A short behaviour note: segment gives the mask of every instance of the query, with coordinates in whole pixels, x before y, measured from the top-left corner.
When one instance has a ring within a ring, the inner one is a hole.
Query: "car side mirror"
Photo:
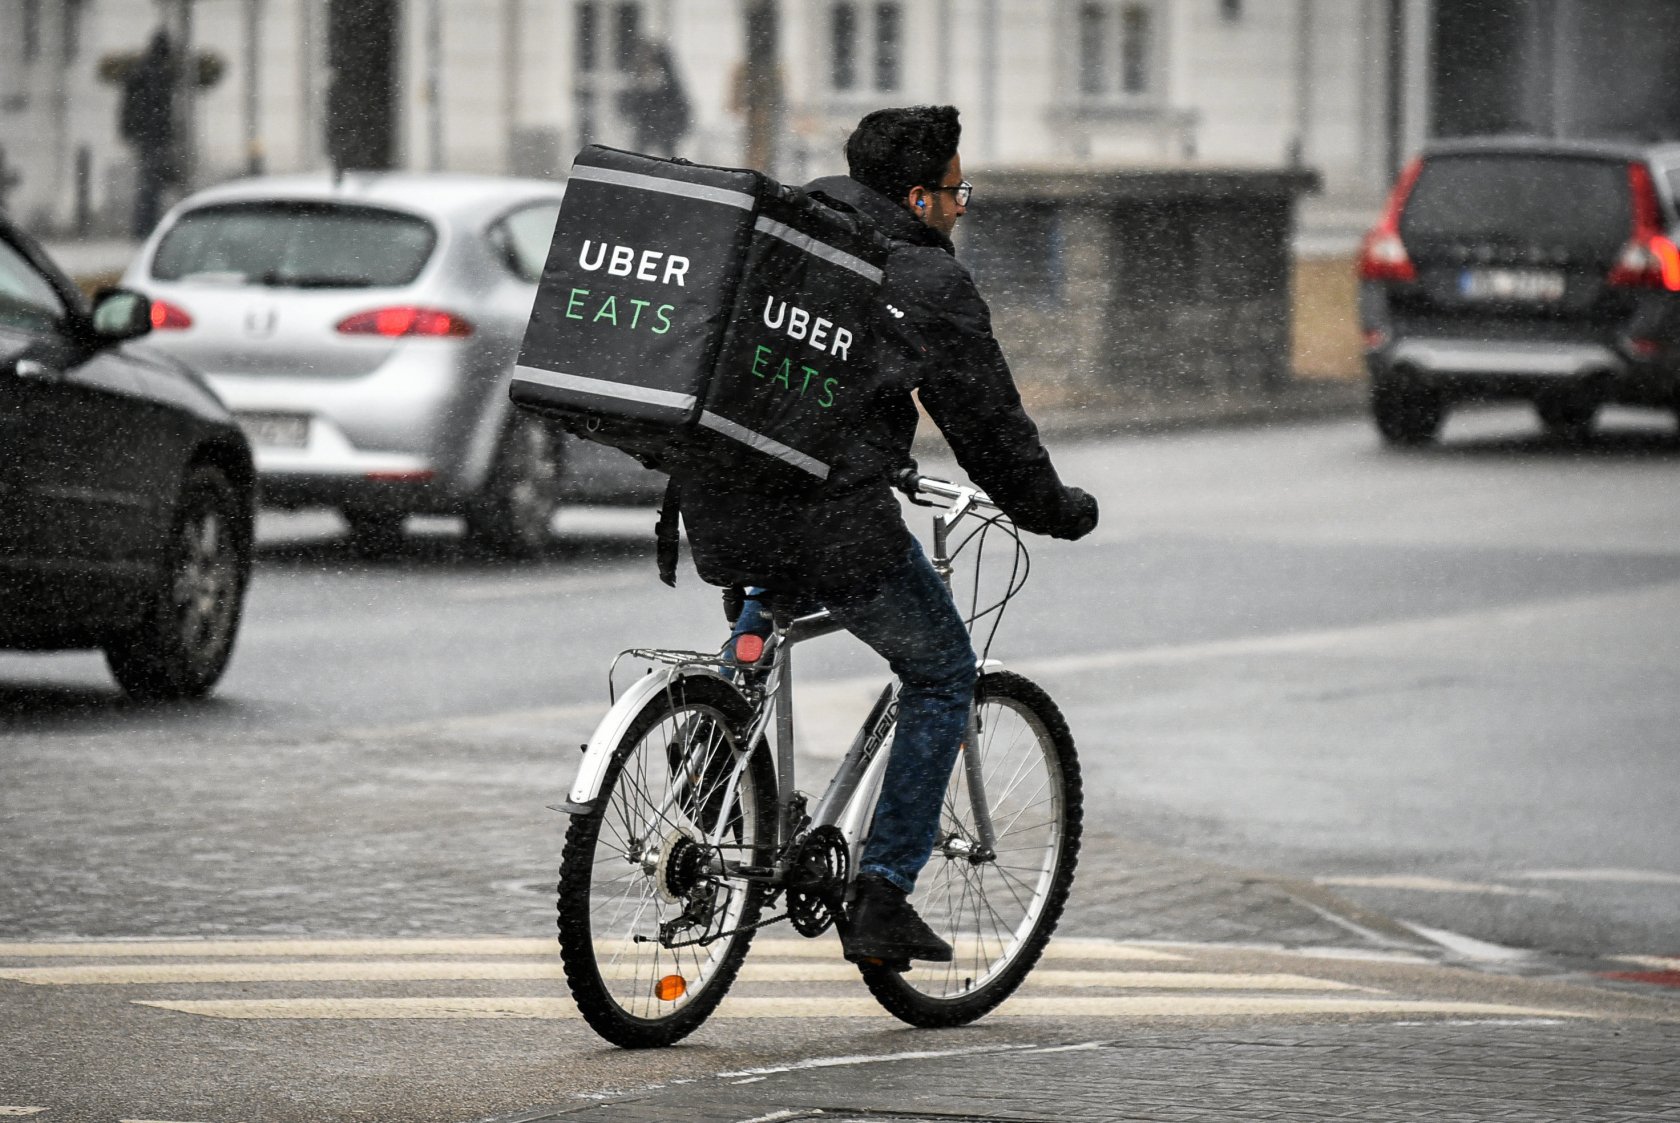
[[[129,289],[113,288],[102,291],[94,298],[91,316],[93,335],[102,343],[112,344],[146,335],[152,330],[151,301],[146,295]]]

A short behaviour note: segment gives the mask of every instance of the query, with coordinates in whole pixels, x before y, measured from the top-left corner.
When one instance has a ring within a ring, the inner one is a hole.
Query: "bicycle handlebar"
[[[893,484],[913,500],[920,496],[929,496],[953,501],[959,503],[965,500],[971,505],[996,510],[1001,510],[984,492],[975,487],[920,474],[913,467],[906,467],[895,475]]]

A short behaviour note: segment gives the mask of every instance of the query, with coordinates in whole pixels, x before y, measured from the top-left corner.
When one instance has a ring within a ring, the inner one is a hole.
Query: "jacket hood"
[[[817,179],[805,185],[806,191],[823,193],[856,210],[868,218],[891,238],[920,245],[937,246],[949,253],[955,253],[953,243],[945,235],[915,218],[908,209],[875,190],[848,176],[831,176]]]

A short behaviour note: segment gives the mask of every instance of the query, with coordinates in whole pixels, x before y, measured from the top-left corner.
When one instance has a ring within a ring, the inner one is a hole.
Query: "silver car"
[[[459,514],[475,544],[504,555],[529,555],[546,543],[557,504],[568,494],[598,501],[645,501],[659,494],[660,479],[620,453],[566,438],[549,424],[510,408],[506,390],[551,237],[563,187],[550,182],[449,174],[353,173],[245,179],[197,193],[175,207],[142,248],[123,281],[153,298],[153,343],[204,372],[253,440],[264,506],[331,506],[341,511],[357,544],[372,552],[393,547],[409,514]]]

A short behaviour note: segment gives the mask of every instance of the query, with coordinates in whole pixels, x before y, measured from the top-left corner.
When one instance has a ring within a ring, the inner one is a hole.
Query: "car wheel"
[[[1541,398],[1535,402],[1536,411],[1545,430],[1555,438],[1572,443],[1578,443],[1590,437],[1600,403],[1593,398],[1578,394],[1559,394]]]
[[[1373,388],[1371,405],[1374,421],[1385,443],[1402,446],[1419,446],[1432,442],[1438,434],[1446,413],[1445,405],[1438,393],[1410,386],[1378,383]]]
[[[539,553],[550,540],[552,519],[559,503],[561,486],[560,447],[555,435],[540,420],[526,415],[514,415],[503,433],[486,485],[473,502],[466,515],[468,539],[476,547],[504,557],[529,557]]]
[[[207,465],[189,471],[174,522],[161,583],[151,596],[139,625],[105,647],[108,666],[123,690],[133,697],[162,700],[202,697],[219,681],[230,659],[240,620],[248,573],[249,545],[241,505],[225,474]]]
[[[402,544],[407,514],[401,510],[346,508],[340,512],[348,527],[351,545],[355,552],[365,557],[384,557],[395,553]]]

